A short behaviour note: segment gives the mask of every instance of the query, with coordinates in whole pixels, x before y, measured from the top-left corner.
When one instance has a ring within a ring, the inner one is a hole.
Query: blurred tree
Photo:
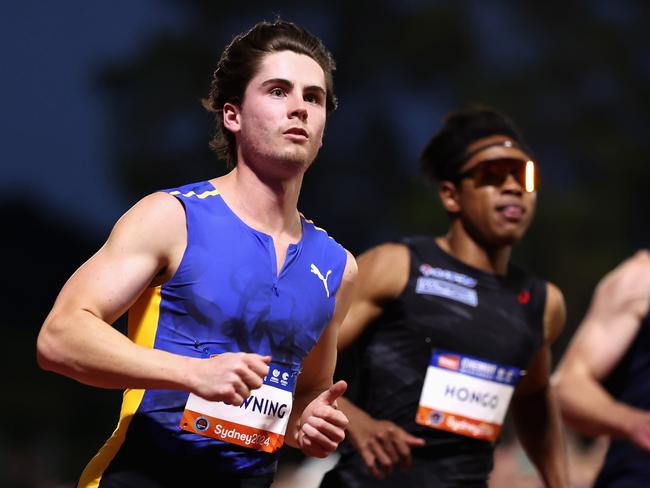
[[[341,105],[328,124],[325,146],[305,181],[300,208],[354,252],[407,232],[442,232],[446,223],[433,194],[417,181],[416,161],[420,148],[437,128],[444,113],[471,101],[485,102],[507,112],[519,123],[540,160],[543,180],[537,222],[515,254],[519,262],[561,285],[569,305],[569,331],[585,311],[592,288],[600,276],[618,260],[649,241],[644,219],[643,185],[650,173],[643,156],[649,152],[644,128],[650,126],[648,113],[650,64],[645,33],[649,6],[641,0],[549,3],[539,5],[501,0],[493,2],[336,2],[305,7],[293,2],[272,9],[262,2],[252,2],[248,11],[257,13],[254,17],[242,15],[235,2],[170,1],[179,11],[178,28],[152,39],[135,58],[107,68],[101,80],[114,108],[114,147],[117,170],[134,196],[189,180],[210,177],[224,169],[206,149],[212,123],[198,102],[208,91],[210,75],[222,47],[232,35],[262,18],[281,17],[299,22],[322,37],[337,58],[336,86]]]
[[[106,64],[96,78],[109,107],[114,170],[132,200],[157,189],[214,176],[226,169],[207,149],[213,120],[201,107],[218,55],[231,37],[261,19],[282,18],[295,21],[322,37],[337,59],[336,87],[341,106],[329,120],[322,152],[306,178],[300,204],[302,211],[355,253],[406,233],[443,233],[447,223],[433,190],[419,183],[416,162],[420,149],[439,127],[442,115],[471,101],[487,103],[510,114],[521,127],[541,164],[542,178],[537,219],[525,241],[515,251],[517,262],[560,285],[566,295],[569,314],[568,329],[555,349],[557,358],[585,310],[597,280],[623,258],[650,241],[645,201],[649,179],[650,75],[647,28],[650,18],[650,4],[641,0],[544,2],[383,0],[354,2],[283,2],[281,6],[250,0],[243,11],[241,1],[165,0],[177,13],[175,25],[147,39],[131,57]],[[1,240],[7,263],[2,323],[7,347],[5,371],[22,373],[6,375],[12,397],[3,407],[4,418],[10,419],[0,438],[0,486],[38,486],[50,480],[72,480],[115,424],[120,393],[82,387],[66,379],[38,371],[32,355],[12,344],[34,344],[36,333],[64,280],[101,244],[61,220],[45,220],[41,209],[3,200],[0,210],[12,238]]]

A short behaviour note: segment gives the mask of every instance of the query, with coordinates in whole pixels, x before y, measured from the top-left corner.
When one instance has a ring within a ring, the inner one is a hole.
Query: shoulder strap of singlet
[[[426,261],[433,252],[435,252],[436,247],[433,243],[432,238],[427,236],[408,236],[400,239],[398,242],[407,246],[411,254],[417,255],[418,261]],[[411,268],[415,264],[411,258]]]
[[[203,200],[210,197],[219,195],[219,191],[211,184],[207,181],[202,181],[193,183],[174,188],[163,190],[173,196],[175,196],[180,199],[189,200]]]

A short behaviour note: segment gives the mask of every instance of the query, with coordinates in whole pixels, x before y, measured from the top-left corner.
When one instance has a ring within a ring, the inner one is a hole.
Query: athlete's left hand
[[[300,418],[300,427],[297,433],[297,442],[299,447],[306,455],[321,458],[325,457],[335,450],[340,442],[345,438],[345,430],[348,424],[348,418],[337,408],[336,401],[347,389],[346,381],[339,381],[315,398],[304,410]]]

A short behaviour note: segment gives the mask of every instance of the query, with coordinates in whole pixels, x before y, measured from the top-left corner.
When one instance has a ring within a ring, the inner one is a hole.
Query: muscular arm
[[[332,318],[314,347],[305,360],[296,388],[296,392],[285,439],[289,445],[300,448],[310,456],[323,457],[333,451],[344,438],[344,431],[347,426],[347,419],[343,413],[336,408],[336,400],[344,392],[347,385],[342,381],[332,386],[334,372],[336,364],[337,350],[336,346],[340,325],[348,311],[357,275],[356,261],[351,254],[347,252],[347,260],[341,285],[336,295],[336,307]]]
[[[630,440],[642,448],[650,449],[650,414],[617,401],[601,386],[601,382],[608,376],[625,354],[637,334],[650,305],[650,253],[642,251],[625,261],[602,279],[596,289],[589,309],[571,342],[554,376],[554,384],[563,415],[568,424],[580,432],[589,435],[606,435]]]
[[[182,356],[136,344],[112,327],[112,323],[130,307],[147,288],[162,283],[172,275],[180,260],[186,244],[186,228],[184,211],[176,199],[166,194],[156,193],[141,200],[118,221],[104,246],[72,275],[61,291],[40,332],[37,343],[37,360],[41,367],[70,377],[86,384],[108,388],[160,388],[192,391],[206,398],[222,398],[237,402],[241,400],[233,390],[241,385],[233,385],[232,370],[225,371],[223,366],[236,364],[249,386],[261,386],[261,379],[266,373],[264,359],[239,354],[206,361]]]
[[[368,324],[381,315],[386,302],[399,296],[406,285],[409,273],[409,257],[408,248],[402,244],[386,243],[369,250],[357,257],[358,269],[358,277],[349,312],[341,325],[338,341],[338,349],[343,350],[354,342],[363,331]]]
[[[369,323],[381,315],[386,302],[399,296],[406,285],[409,274],[409,255],[407,247],[401,244],[387,243],[372,249],[358,257],[359,279],[349,312],[342,325],[338,343],[339,350],[344,349],[354,342]],[[346,398],[341,398],[338,405],[350,420],[349,432],[351,441],[362,457],[372,475],[377,478],[392,470],[394,463],[406,467],[410,464],[411,456],[410,450],[412,446],[422,446],[423,441],[412,436],[390,421],[373,419],[364,411]]]
[[[565,306],[561,292],[553,284],[547,284],[547,299],[544,316],[544,343],[531,362],[526,375],[519,384],[512,401],[512,411],[515,427],[521,443],[528,455],[539,471],[547,487],[569,487],[564,440],[558,406],[549,382],[551,359],[550,347],[562,331],[565,321]]]
[[[183,210],[172,196],[155,194],[145,198],[137,204],[118,221],[104,246],[72,275],[61,291],[39,334],[37,345],[37,360],[42,367],[94,386],[113,388],[136,387],[176,387],[186,382],[181,358],[136,345],[109,325],[125,312],[168,264],[173,253],[185,237]]]

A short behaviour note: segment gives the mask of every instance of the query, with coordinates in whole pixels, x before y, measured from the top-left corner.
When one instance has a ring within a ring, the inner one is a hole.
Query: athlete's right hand
[[[393,471],[394,465],[399,465],[401,469],[406,469],[411,463],[411,448],[424,446],[426,441],[412,435],[391,421],[374,419],[359,409],[350,421],[348,428],[348,433],[350,440],[363,459],[371,475],[377,479],[389,474]]]
[[[264,379],[269,369],[270,356],[262,356],[257,354],[240,352],[238,353],[224,353],[216,355],[208,359],[203,359],[196,362],[196,369],[194,373],[194,384],[192,388],[192,392],[207,400],[214,401],[223,401],[238,407],[250,395],[251,391],[261,387]]]

